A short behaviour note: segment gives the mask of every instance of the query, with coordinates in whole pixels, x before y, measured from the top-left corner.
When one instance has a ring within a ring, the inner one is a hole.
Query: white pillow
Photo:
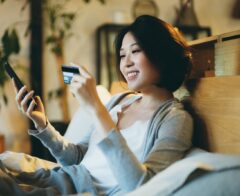
[[[79,139],[80,138],[81,138],[89,131],[91,124],[91,116],[90,116],[84,111],[79,108],[73,116],[72,120],[71,120],[64,136],[65,138],[74,143],[78,143]],[[103,104],[106,105],[106,103],[110,100],[111,96],[111,95],[107,89],[101,85],[97,85],[97,91],[100,98]]]

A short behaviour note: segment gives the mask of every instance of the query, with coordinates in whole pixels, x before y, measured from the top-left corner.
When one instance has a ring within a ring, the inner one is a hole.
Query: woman
[[[172,26],[152,16],[140,16],[135,21],[120,32],[116,40],[116,52],[119,65],[118,69],[126,81],[130,90],[135,93],[126,93],[114,96],[106,108],[101,102],[96,91],[95,80],[83,67],[79,67],[81,75],[74,76],[70,86],[71,91],[81,105],[82,109],[86,110],[92,117],[92,131],[76,145],[70,143],[64,140],[47,120],[42,103],[39,97],[35,97],[28,107],[27,102],[33,98],[33,90],[23,97],[26,92],[26,86],[17,92],[16,99],[19,107],[34,123],[37,130],[30,130],[29,133],[40,139],[63,167],[45,171],[40,170],[31,174],[21,174],[17,179],[25,183],[36,181],[34,185],[42,188],[32,189],[37,192],[46,191],[64,194],[80,192],[90,192],[96,195],[110,195],[130,192],[146,182],[156,174],[183,157],[186,151],[191,147],[192,129],[192,118],[183,108],[182,104],[173,96],[173,92],[179,88],[190,71],[191,62],[189,49],[180,35]]]

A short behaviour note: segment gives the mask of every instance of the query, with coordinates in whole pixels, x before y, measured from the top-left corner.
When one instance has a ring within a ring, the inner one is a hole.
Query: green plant
[[[60,3],[56,1],[53,3],[46,1],[44,3],[44,12],[47,19],[48,24],[50,32],[46,39],[46,43],[50,46],[50,49],[54,56],[56,60],[58,78],[60,87],[52,91],[48,92],[48,100],[55,98],[60,98],[60,107],[62,111],[63,116],[63,120],[67,122],[70,118],[67,101],[67,88],[63,81],[61,69],[61,65],[65,63],[64,48],[64,44],[66,40],[74,34],[71,30],[72,30],[73,25],[76,18],[76,12],[66,12],[64,9],[66,5],[65,3],[71,0],[66,0]],[[82,0],[86,3],[90,3],[90,0]],[[101,3],[105,3],[105,0],[97,0]]]
[[[20,51],[21,47],[20,45],[18,33],[16,28],[14,27],[20,23],[22,23],[22,21],[19,22],[19,21],[13,24],[12,24],[6,28],[2,37],[1,38],[0,57],[0,99],[3,99],[5,105],[6,104],[8,103],[8,100],[4,90],[5,83],[9,80],[9,78],[6,74],[2,63],[4,60],[9,60],[9,57],[14,54],[18,54]],[[25,10],[26,6],[29,2],[31,0],[25,0],[25,2],[23,6],[20,9],[21,12]],[[29,26],[30,25],[29,23],[26,33],[25,31],[25,36],[29,35],[28,34]],[[20,69],[24,68],[20,65],[17,65],[16,68]],[[0,3],[3,3],[7,0],[0,0]],[[23,21],[24,23],[27,21]],[[0,106],[1,108],[1,104]]]
[[[76,17],[76,13],[74,12],[66,12],[64,9],[65,3],[71,0],[65,0],[65,2],[59,3],[49,3],[49,1],[45,0],[43,8],[46,13],[50,30],[50,34],[47,36],[46,41],[47,44],[51,45],[51,51],[56,55],[63,55],[62,46],[62,40],[70,37],[74,34],[71,31],[72,26],[74,21]],[[103,4],[105,3],[105,0],[97,0]],[[88,3],[92,0],[82,0],[86,3]]]
[[[4,60],[8,60],[11,55],[14,54],[18,54],[20,50],[19,38],[17,32],[15,28],[11,29],[6,29],[2,38],[1,39],[1,43],[2,47],[0,50],[0,86],[2,94],[2,98],[5,104],[7,104],[8,99],[4,91],[4,86],[6,82],[9,78],[6,74],[2,63]]]

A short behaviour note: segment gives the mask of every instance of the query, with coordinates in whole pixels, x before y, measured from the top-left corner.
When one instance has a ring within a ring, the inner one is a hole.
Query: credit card
[[[73,76],[75,74],[80,74],[79,69],[77,66],[74,66],[62,65],[62,69],[64,81],[65,84],[70,84]]]

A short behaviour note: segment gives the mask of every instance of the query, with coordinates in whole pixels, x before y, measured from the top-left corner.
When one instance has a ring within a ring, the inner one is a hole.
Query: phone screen
[[[65,84],[70,84],[73,76],[75,74],[80,74],[79,69],[77,66],[74,66],[62,65],[62,69],[64,81]]]

